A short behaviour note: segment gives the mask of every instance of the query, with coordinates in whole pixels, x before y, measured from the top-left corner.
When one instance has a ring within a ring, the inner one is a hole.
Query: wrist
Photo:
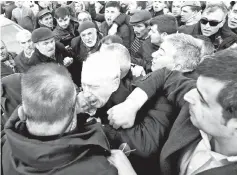
[[[113,23],[112,27],[116,28],[117,29],[118,28],[118,24],[114,22]]]
[[[148,99],[148,97],[146,93],[141,89],[137,87],[138,88],[135,88],[133,92],[127,97],[126,102],[127,100],[129,104],[130,102],[132,106],[138,111],[144,104]]]

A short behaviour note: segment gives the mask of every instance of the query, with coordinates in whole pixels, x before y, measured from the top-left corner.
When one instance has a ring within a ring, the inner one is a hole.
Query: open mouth
[[[135,32],[136,37],[137,36],[140,36],[140,33]]]
[[[107,18],[107,21],[110,22],[112,21],[111,18]]]

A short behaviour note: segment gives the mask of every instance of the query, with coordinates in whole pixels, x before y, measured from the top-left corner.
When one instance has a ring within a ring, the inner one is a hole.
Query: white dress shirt
[[[213,151],[212,152],[210,143],[211,137],[207,135],[207,134],[200,130],[201,136],[202,136],[202,140],[200,142],[192,144],[184,150],[184,153],[180,160],[180,171],[179,175],[194,175],[203,171],[223,166],[237,162],[237,156],[229,156],[229,157]]]

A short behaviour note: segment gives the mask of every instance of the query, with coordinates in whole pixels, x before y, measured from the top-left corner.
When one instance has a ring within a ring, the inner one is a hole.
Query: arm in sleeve
[[[121,38],[122,38],[124,46],[127,48],[130,48],[130,30],[128,26],[126,25],[124,25],[120,27]]]
[[[146,104],[138,113],[136,117],[140,120],[139,118],[142,117],[141,121],[136,121],[135,125],[131,128],[127,129],[122,129],[114,130],[110,125],[105,126],[105,132],[110,141],[115,144],[112,146],[118,147],[122,143],[127,143],[131,149],[137,149],[131,154],[135,154],[142,157],[148,157],[155,153],[159,152],[163,145],[164,141],[167,136],[169,129],[169,125],[166,120],[171,117],[172,113],[172,107],[168,104],[159,104],[155,108],[149,109],[151,106],[150,103],[146,103]],[[149,110],[144,112],[144,108],[148,107]],[[163,108],[169,109],[164,111]]]
[[[166,96],[168,99],[170,101],[181,107],[185,102],[183,98],[184,94],[188,92],[190,90],[196,87],[196,81],[188,78],[186,77],[181,73],[177,71],[171,71],[165,68],[163,68],[151,73],[147,75],[149,76],[145,79],[141,79],[144,80],[137,83],[138,87],[142,89],[148,95],[148,99],[155,95],[157,90],[163,90],[166,92]]]
[[[96,13],[95,8],[95,4],[89,4],[89,12],[93,20],[100,22],[101,22],[105,21],[104,14],[100,14]]]
[[[64,58],[67,57],[72,57],[72,54],[69,52],[67,50],[62,43],[58,42],[56,42],[56,44],[62,54]]]
[[[114,24],[115,23],[119,26],[120,26],[124,24],[130,25],[129,24],[130,18],[131,17],[123,13],[122,13],[114,20]]]

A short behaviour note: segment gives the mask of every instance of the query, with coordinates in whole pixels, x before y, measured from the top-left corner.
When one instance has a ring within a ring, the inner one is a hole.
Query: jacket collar
[[[90,150],[93,150],[100,153],[109,155],[109,144],[107,139],[99,123],[85,124],[83,129],[79,128],[81,132],[77,132],[73,134],[62,136],[61,138],[48,141],[43,141],[35,139],[32,139],[27,136],[28,130],[27,132],[26,124],[19,119],[17,112],[17,110],[15,110],[12,115],[7,122],[5,126],[5,132],[7,136],[8,141],[13,157],[24,163],[28,168],[28,166],[41,171],[47,171],[57,167],[61,167],[70,162],[74,160],[79,160],[84,158]]]

